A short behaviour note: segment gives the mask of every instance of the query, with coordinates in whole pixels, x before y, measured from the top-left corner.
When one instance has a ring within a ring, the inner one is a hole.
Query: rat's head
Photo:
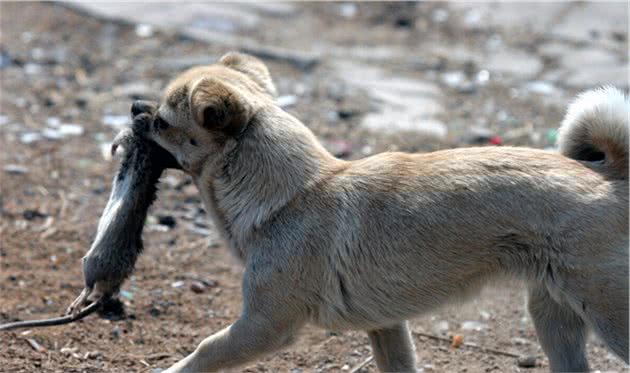
[[[147,131],[148,136],[173,155],[184,170],[192,174],[199,173],[207,161],[212,160],[222,154],[226,146],[234,143],[245,130],[252,119],[263,106],[271,104],[275,89],[266,66],[259,60],[251,56],[237,53],[228,53],[217,64],[192,68],[181,74],[167,86],[162,101],[157,107],[145,102],[135,102],[132,108],[132,116],[144,113],[152,113],[153,120]]]

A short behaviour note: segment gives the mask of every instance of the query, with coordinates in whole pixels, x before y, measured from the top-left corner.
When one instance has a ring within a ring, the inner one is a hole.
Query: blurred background
[[[0,3],[0,322],[56,315],[81,291],[80,258],[89,247],[118,162],[109,158],[109,145],[116,133],[128,123],[132,99],[159,99],[162,87],[179,72],[194,65],[214,63],[227,51],[237,50],[258,56],[267,63],[279,91],[278,104],[307,124],[335,156],[353,160],[388,150],[421,152],[454,147],[521,145],[554,150],[556,131],[568,103],[578,92],[609,83],[628,91],[628,2],[460,3],[431,2],[363,3],[256,3]],[[198,341],[234,321],[240,309],[240,269],[223,248],[187,175],[168,171],[145,228],[146,252],[121,294],[122,306],[101,317],[72,326],[1,336],[0,362],[7,371],[158,371],[194,349]],[[467,348],[452,348],[449,344],[417,336],[419,367],[425,371],[496,372],[543,372],[549,370],[526,312],[523,287],[508,282],[485,291],[482,298],[413,320],[413,331],[447,337],[463,335],[464,341],[530,358],[526,360]],[[351,371],[371,355],[366,336],[359,332],[333,333],[308,327],[293,347],[250,365],[245,371]],[[588,346],[593,368],[607,371],[627,369],[595,339]],[[371,362],[356,371],[376,371]]]

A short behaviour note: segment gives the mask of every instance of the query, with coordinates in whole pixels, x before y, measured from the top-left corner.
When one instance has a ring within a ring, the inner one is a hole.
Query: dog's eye
[[[168,128],[169,126],[169,124],[160,117],[156,117],[153,124],[155,129],[164,130]]]
[[[190,144],[193,146],[197,146],[197,142],[193,139],[190,139]]]

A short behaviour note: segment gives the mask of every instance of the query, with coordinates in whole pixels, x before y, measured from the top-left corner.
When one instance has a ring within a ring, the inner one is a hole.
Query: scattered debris
[[[3,168],[6,173],[11,174],[19,175],[20,174],[25,174],[29,172],[29,168],[20,165],[12,164],[8,164]]]
[[[147,38],[153,36],[154,32],[154,30],[153,26],[146,24],[138,24],[135,29],[135,31],[136,35],[142,38]]]
[[[184,286],[185,282],[180,280],[178,281],[174,281],[176,282],[171,283],[171,287],[176,288],[180,288]]]
[[[45,352],[46,350],[45,348],[38,343],[35,339],[31,338],[26,338],[26,340],[31,347],[31,348],[37,352]]]
[[[206,288],[206,287],[202,282],[198,281],[192,281],[190,285],[190,290],[197,294],[205,292]]]
[[[158,224],[171,228],[171,229],[175,227],[177,222],[176,221],[175,217],[174,217],[170,215],[159,215],[157,216]]]
[[[537,363],[537,359],[536,356],[525,356],[517,358],[517,364],[519,367],[526,368],[531,368],[536,367]]]
[[[458,334],[457,334],[453,336],[452,339],[451,347],[455,348],[459,348],[463,342],[463,336]]]

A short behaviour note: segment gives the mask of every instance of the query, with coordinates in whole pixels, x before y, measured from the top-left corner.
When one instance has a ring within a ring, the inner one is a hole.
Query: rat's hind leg
[[[407,322],[402,322],[398,324],[387,328],[368,331],[368,335],[370,340],[375,360],[380,371],[385,372],[416,372],[415,366],[416,362],[414,345],[408,327]]]

